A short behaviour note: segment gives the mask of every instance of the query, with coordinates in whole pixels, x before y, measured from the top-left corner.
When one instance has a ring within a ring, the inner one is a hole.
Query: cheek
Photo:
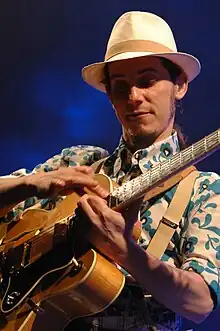
[[[119,122],[124,122],[125,120],[126,106],[126,102],[117,101],[112,104],[112,105],[115,112],[116,117],[121,121]]]
[[[122,125],[126,122],[125,121],[123,114],[124,113],[120,108],[120,112],[118,106],[117,105],[117,109],[114,105],[115,114],[117,118]]]
[[[171,112],[172,106],[171,108],[173,101],[174,103],[174,89],[170,82],[163,83],[165,82],[162,81],[160,82],[159,82],[149,90],[146,92],[146,96],[147,96],[147,92],[149,95],[148,99],[147,97],[146,98],[147,101],[151,101],[152,105],[155,106],[155,110],[159,117],[160,116],[165,117],[167,113]]]

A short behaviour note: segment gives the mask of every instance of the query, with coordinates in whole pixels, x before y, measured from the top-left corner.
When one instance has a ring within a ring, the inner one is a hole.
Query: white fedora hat
[[[107,63],[145,56],[156,56],[166,58],[179,66],[185,73],[187,75],[188,81],[192,81],[199,73],[201,68],[199,60],[193,56],[189,54],[178,52],[173,34],[168,24],[160,17],[152,13],[135,11],[125,13],[118,19],[113,28],[108,42],[104,61],[102,62],[91,64],[82,69],[82,77],[88,84],[101,91],[106,92],[105,86],[102,82],[104,78],[104,68]]]

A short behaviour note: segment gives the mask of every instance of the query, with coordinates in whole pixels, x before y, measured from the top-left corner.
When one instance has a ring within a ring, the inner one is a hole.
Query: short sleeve
[[[220,188],[220,177],[214,173],[200,173],[200,176],[196,179],[193,193],[187,212],[185,223],[185,230],[183,234],[184,238],[183,252],[183,260],[182,269],[187,270],[193,270],[202,276],[209,287],[214,303],[215,308],[220,305],[220,281],[219,277],[220,257]]]

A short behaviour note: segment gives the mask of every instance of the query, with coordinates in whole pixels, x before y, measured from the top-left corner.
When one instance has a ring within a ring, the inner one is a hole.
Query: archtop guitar
[[[0,330],[9,331],[62,331],[71,320],[95,314],[104,310],[115,301],[124,287],[125,277],[114,262],[105,257],[105,242],[90,225],[88,220],[77,212],[77,203],[82,195],[74,192],[59,203],[52,211],[30,208],[23,213],[20,221],[9,225],[7,234],[0,248],[1,269],[0,298]],[[118,211],[128,208],[131,202],[144,196],[147,200],[154,194],[154,190],[160,187],[164,190],[163,184],[181,171],[198,162],[217,150],[220,145],[220,129],[211,134],[167,160],[160,163],[136,178],[120,186],[104,175],[97,174],[96,178],[102,186],[109,191],[108,203],[110,207]],[[133,232],[134,240],[138,239],[141,229],[139,221],[137,222]],[[51,313],[52,320],[47,319]]]

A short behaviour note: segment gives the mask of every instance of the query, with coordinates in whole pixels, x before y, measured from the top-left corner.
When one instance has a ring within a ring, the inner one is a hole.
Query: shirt
[[[220,301],[219,280],[220,253],[219,237],[220,231],[219,227],[220,213],[220,178],[218,174],[211,172],[199,172],[194,185],[190,200],[183,217],[167,249],[163,255],[162,260],[171,265],[186,270],[192,269],[201,275],[209,287],[213,298],[215,307],[219,305]],[[179,151],[178,135],[174,132],[171,136],[164,140],[156,143],[145,149],[138,150],[132,154],[122,138],[114,152],[104,161],[100,172],[106,174],[113,180],[120,184],[129,180],[138,175],[147,171],[159,162],[166,160]],[[37,166],[32,173],[40,171],[48,171],[56,169],[62,166],[89,165],[95,161],[108,155],[108,152],[100,148],[91,146],[75,146],[73,147],[64,149],[60,154],[53,157],[44,163]],[[172,198],[176,190],[176,186],[148,202],[144,202],[141,208],[140,215],[142,226],[142,231],[139,241],[139,245],[146,250],[150,240],[154,234],[159,223],[167,209]],[[154,326],[156,330],[178,330],[180,325],[179,318],[152,299],[145,302],[145,311],[147,316],[151,315],[151,319],[144,324]],[[9,214],[5,221],[18,220],[23,210],[37,203],[37,199],[33,197],[17,205]],[[39,201],[41,208],[48,208],[50,198]],[[31,172],[22,169],[13,173],[13,176],[26,175]],[[136,310],[134,307],[130,307],[131,313]]]

